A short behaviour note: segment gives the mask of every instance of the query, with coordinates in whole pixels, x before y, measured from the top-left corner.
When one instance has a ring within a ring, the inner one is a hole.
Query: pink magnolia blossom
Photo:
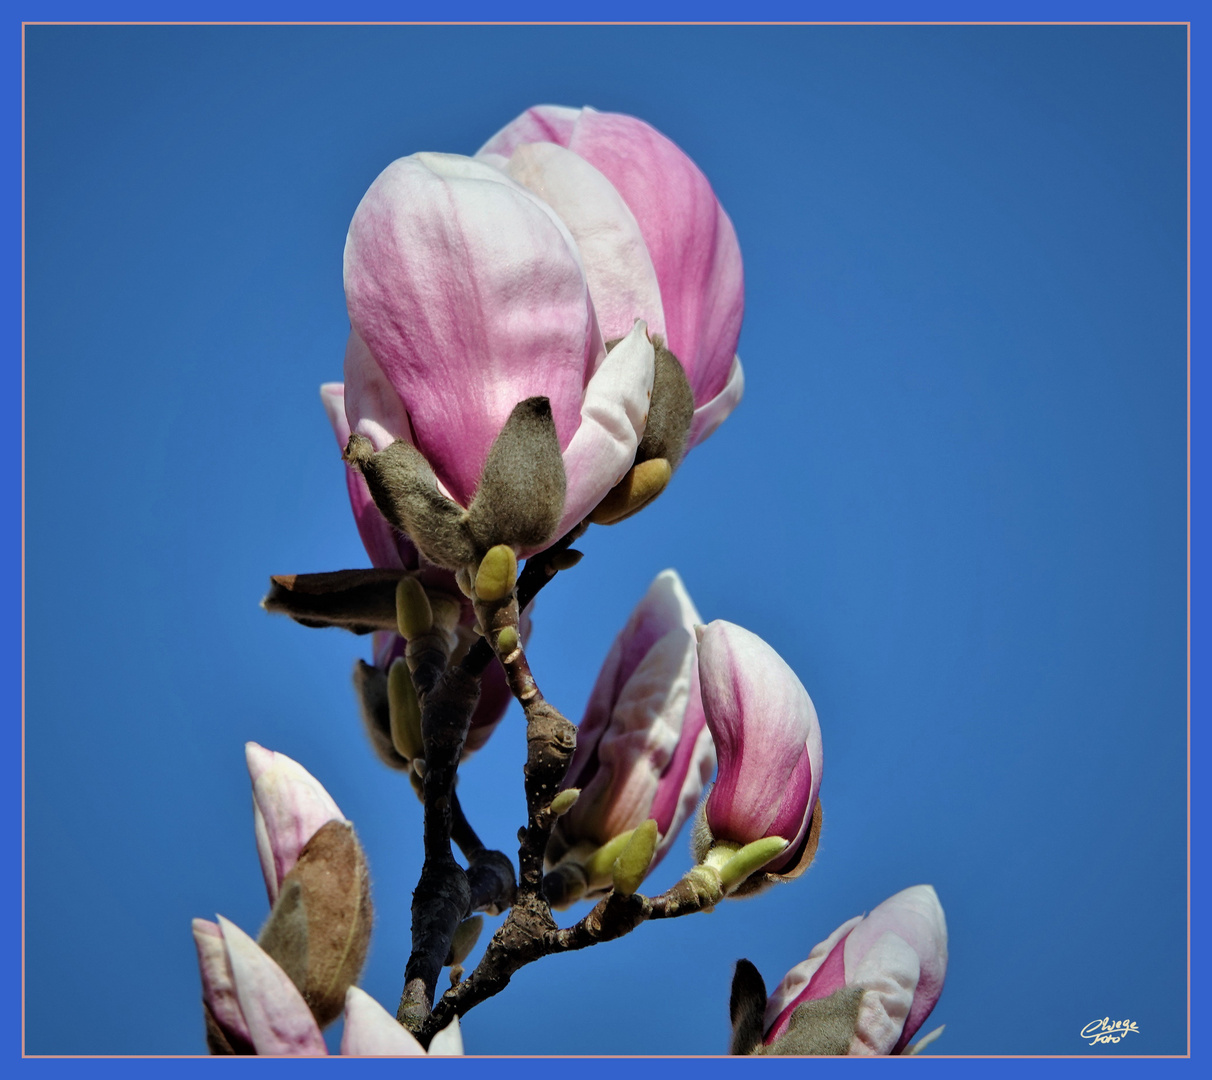
[[[476,619],[473,604],[459,591],[453,571],[424,562],[409,538],[388,523],[373,502],[365,479],[358,469],[345,465],[345,472],[349,499],[360,537],[374,567],[419,572],[424,585],[457,598],[461,605],[460,625],[471,635]],[[471,719],[468,738],[464,748],[464,758],[484,745],[504,716],[513,697],[500,664],[493,664],[483,674],[479,699]],[[344,449],[351,433],[345,410],[345,386],[341,383],[326,383],[320,387],[321,399],[339,446]],[[388,671],[393,660],[404,655],[407,641],[398,633],[376,632],[373,637],[374,664],[384,672]],[[523,642],[528,639],[530,624],[529,613],[522,613]]]
[[[232,1053],[266,1056],[328,1056],[322,1033],[302,995],[279,965],[246,933],[220,915],[217,923],[195,918],[192,927],[207,1010]],[[340,1054],[354,1056],[423,1056],[426,1052],[414,1037],[366,993],[352,986],[346,992],[344,1030]],[[428,1053],[437,1056],[461,1055],[464,1051],[457,1017],[433,1038]]]
[[[805,961],[789,971],[767,1002],[765,1017],[767,1046],[786,1031],[796,1008],[804,1002],[825,998],[844,988],[862,988],[863,992],[850,1054],[862,1056],[900,1054],[930,1014],[942,992],[947,964],[947,930],[943,911],[932,885],[919,885],[903,890],[883,902],[865,917],[854,917],[837,928],[827,939],[814,947]]]
[[[201,919],[193,919],[193,930],[203,987],[203,1000],[213,1019],[234,1052],[289,1056],[324,1056],[327,1052],[322,1034],[306,1002],[287,974],[248,935],[220,915],[217,924]]]
[[[293,868],[307,843],[323,825],[332,820],[345,821],[344,816],[324,787],[304,768],[286,755],[265,749],[252,741],[246,744],[246,760],[253,786],[255,836],[260,861],[271,905],[276,902],[282,881]]]
[[[392,163],[376,179],[354,213],[345,249],[345,288],[353,330],[345,361],[345,408],[350,427],[381,451],[399,438],[417,447],[430,464],[445,495],[464,509],[472,503],[492,443],[519,402],[534,397],[548,398],[564,466],[567,493],[557,536],[588,515],[630,468],[644,428],[653,378],[653,350],[641,324],[606,355],[575,240],[548,205],[491,165],[455,155],[421,153]]]
[[[813,702],[793,671],[771,647],[754,634],[734,624],[719,620],[699,629],[698,657],[703,705],[719,759],[718,775],[705,804],[705,819],[713,840],[743,845],[765,838],[780,837],[790,842],[784,852],[765,867],[768,872],[787,872],[798,865],[817,803],[823,764],[821,733]]]
[[[557,825],[559,842],[570,847],[580,842],[602,845],[652,818],[657,822],[658,840],[653,866],[665,855],[685,821],[692,815],[716,761],[700,698],[693,629],[700,618],[676,571],[667,570],[658,575],[615,640],[598,677],[578,731],[577,748],[564,786],[581,788],[579,799]]]
[[[743,313],[743,270],[735,231],[706,178],[690,158],[669,139],[641,120],[620,114],[547,105],[530,108],[490,139],[476,155],[501,167],[551,201],[581,244],[595,305],[611,313],[648,297],[635,261],[623,257],[627,245],[587,244],[580,233],[605,234],[604,221],[618,233],[626,231],[608,201],[565,157],[539,146],[550,143],[573,152],[606,178],[629,209],[643,239],[659,286],[661,321],[650,324],[650,330],[663,332],[690,380],[696,408],[687,448],[703,441],[740,401],[744,377],[735,354]]]

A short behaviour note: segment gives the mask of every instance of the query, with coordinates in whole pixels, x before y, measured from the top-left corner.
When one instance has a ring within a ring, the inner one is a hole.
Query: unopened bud
[[[455,581],[460,591],[468,598],[474,598],[474,591],[472,577],[469,570],[464,567],[455,572]]]
[[[580,788],[569,788],[557,794],[549,806],[549,810],[553,817],[557,818],[568,812],[580,797]]]
[[[399,580],[396,591],[397,624],[400,635],[407,640],[413,640],[428,632],[433,626],[434,614],[428,597],[420,581],[413,577],[405,576]]]
[[[788,841],[781,837],[774,836],[761,839],[747,844],[729,858],[719,870],[721,882],[726,893],[730,891],[783,852],[788,846]]]
[[[517,558],[512,548],[504,544],[498,544],[488,551],[481,562],[475,578],[475,594],[479,599],[487,601],[496,601],[504,599],[514,588],[517,578]]]
[[[646,876],[654,856],[658,837],[657,822],[650,818],[636,828],[612,867],[613,887],[615,892],[625,896],[634,894]]]
[[[583,557],[583,552],[570,548],[554,553],[550,559],[550,566],[557,571],[564,571],[575,567]]]
[[[517,630],[511,626],[507,626],[499,632],[497,639],[497,646],[498,652],[501,656],[506,657],[510,656],[518,647],[518,637]]]
[[[476,915],[459,924],[452,939],[446,962],[446,966],[452,967],[456,965],[461,965],[475,947],[483,927],[483,916]]]
[[[283,881],[279,898],[260,936],[259,944],[294,981],[321,1027],[330,1022],[342,1011],[347,989],[356,982],[366,958],[372,919],[368,872],[365,857],[351,825],[345,821],[329,821],[307,842],[295,866]]]
[[[619,522],[641,510],[664,490],[672,475],[672,468],[668,460],[661,458],[653,458],[633,466],[614,489],[610,491],[589,517],[594,524],[607,525]]]
[[[388,675],[388,699],[392,742],[398,753],[403,757],[410,760],[420,757],[424,752],[421,730],[420,708],[410,670],[404,658],[398,658],[392,662]]]

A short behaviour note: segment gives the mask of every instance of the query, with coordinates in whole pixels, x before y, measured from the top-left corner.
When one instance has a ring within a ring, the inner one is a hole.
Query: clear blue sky
[[[390,160],[422,149],[468,153],[527,105],[548,102],[635,113],[675,139],[703,168],[735,223],[746,262],[745,400],[650,510],[614,529],[590,531],[582,566],[557,580],[537,604],[532,662],[547,695],[576,720],[611,638],[656,572],[676,566],[705,617],[733,620],[767,639],[799,673],[822,717],[825,832],[815,867],[793,886],[527,969],[463,1025],[469,1052],[716,1053],[725,1049],[731,964],[748,956],[772,985],[840,922],[921,881],[936,885],[952,932],[949,981],[931,1023],[947,1023],[939,1053],[1085,1053],[1080,1027],[1106,1015],[1135,1019],[1141,1034],[1111,1053],[1183,1053],[1186,1010],[1185,30],[1181,27],[433,28],[30,28],[27,34],[27,769],[26,1050],[36,1053],[196,1053],[204,1048],[189,918],[220,912],[254,933],[266,913],[241,750],[248,738],[296,757],[323,781],[365,840],[379,917],[363,987],[393,1009],[408,951],[408,905],[420,864],[419,807],[408,785],[378,765],[362,738],[348,673],[369,642],[272,618],[256,606],[271,573],[365,566],[317,385],[339,376],[346,331],[340,253],[353,207]],[[522,720],[515,712],[466,769],[460,790],[487,842],[511,850],[521,819]],[[681,843],[652,883],[663,888],[689,864]]]

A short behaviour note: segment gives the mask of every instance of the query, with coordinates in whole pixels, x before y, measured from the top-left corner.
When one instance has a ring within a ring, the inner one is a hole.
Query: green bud
[[[423,756],[424,751],[421,730],[420,708],[410,671],[404,658],[397,658],[391,665],[388,675],[388,699],[392,742],[397,752],[406,759],[413,760]]]
[[[467,568],[461,568],[455,572],[455,580],[458,587],[463,594],[470,599],[474,593],[472,577]]]
[[[480,600],[495,601],[505,599],[514,588],[517,578],[517,559],[512,548],[504,544],[498,544],[488,551],[481,562],[475,577],[475,594]]]
[[[498,633],[497,644],[499,654],[504,657],[508,657],[517,649],[519,641],[517,630],[511,626],[507,626]]]
[[[577,801],[580,795],[580,788],[569,788],[558,793],[550,804],[549,809],[553,817],[559,817],[568,812]]]
[[[615,837],[583,859],[582,864],[591,887],[595,888],[611,881],[613,864],[623,850],[633,834],[634,830],[630,830]]]
[[[420,581],[413,577],[405,576],[398,583],[395,596],[398,632],[407,640],[413,640],[428,632],[433,627],[433,613],[430,602]]]
[[[725,892],[730,891],[788,848],[788,841],[780,837],[767,837],[744,846],[720,868],[720,877]]]
[[[469,955],[477,942],[483,927],[483,916],[476,915],[459,924],[454,933],[445,966],[454,966],[462,963]]]
[[[650,818],[636,828],[612,867],[613,887],[616,893],[626,896],[634,894],[644,880],[654,857],[658,834],[656,821]]]

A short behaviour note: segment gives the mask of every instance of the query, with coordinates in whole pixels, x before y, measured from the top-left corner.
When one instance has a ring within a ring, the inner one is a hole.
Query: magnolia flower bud
[[[649,820],[655,821],[657,839],[649,868],[659,862],[694,809],[716,761],[706,725],[699,693],[693,629],[699,617],[676,571],[667,570],[659,574],[616,639],[598,677],[578,732],[577,749],[563,786],[580,789],[580,795],[555,824],[547,855],[554,872],[548,878],[553,903],[569,903],[582,894],[593,895],[611,888],[613,865],[636,829]],[[626,877],[629,888],[639,887],[630,866]]]
[[[327,1052],[320,1029],[302,996],[286,973],[245,933],[220,915],[217,924],[197,918],[192,924],[201,975],[208,1044],[213,1054],[323,1055]]]
[[[730,886],[743,895],[775,880],[796,877],[804,871],[813,857],[819,837],[821,814],[818,798],[823,760],[820,728],[812,701],[794,673],[772,648],[755,635],[731,623],[718,620],[705,627],[696,627],[703,708],[719,760],[718,775],[705,803],[694,841],[695,858],[715,865]]]
[[[250,741],[246,746],[246,761],[253,787],[254,825],[258,853],[271,905],[278,899],[281,883],[293,868],[307,842],[329,821],[344,821],[344,816],[322,785],[304,768],[286,755],[268,750]]]
[[[789,971],[767,1002],[764,1015],[766,1052],[778,1054],[827,1053],[867,1056],[903,1053],[936,1004],[943,988],[947,963],[947,932],[943,911],[932,885],[918,885],[897,893],[865,916],[849,920],[813,949],[806,960]],[[832,1049],[812,1049],[827,1044]]]
[[[577,247],[566,227],[546,204],[492,166],[456,155],[420,154],[394,162],[377,178],[355,212],[345,250],[345,285],[353,333],[346,357],[346,414],[353,433],[345,458],[360,469],[381,512],[435,562],[456,570],[472,564],[495,544],[507,544],[523,556],[540,550],[586,516],[630,468],[643,430],[653,378],[653,350],[640,323],[607,356],[594,313]]]
[[[368,871],[364,854],[354,832],[324,788],[301,766],[288,757],[249,742],[246,753],[254,794],[254,818],[257,844],[273,908],[258,941],[289,976],[322,1026],[341,1013],[346,988],[355,982],[365,961],[372,920]]]
[[[243,931],[219,915],[217,924],[198,918],[192,922],[201,975],[208,1044],[213,1055],[254,1054],[266,1056],[328,1056],[322,1033],[302,996],[280,966]],[[412,1035],[364,991],[350,985],[344,994],[345,1023],[340,1053],[352,1056],[423,1056],[426,1052]],[[461,1055],[464,1049],[457,1017],[431,1040],[429,1054],[435,1056]]]
[[[502,168],[550,202],[580,243],[593,298],[607,339],[621,331],[627,312],[650,321],[649,330],[662,336],[684,371],[693,394],[694,414],[685,448],[702,442],[740,401],[744,379],[735,352],[743,314],[743,279],[741,259],[734,229],[703,174],[680,148],[645,122],[626,115],[547,105],[530,108],[490,139],[476,155]],[[600,183],[556,148],[568,149],[606,179],[632,216],[621,215]],[[642,238],[648,258],[644,260],[631,239],[632,219]],[[647,275],[649,265],[655,273],[660,294],[654,299]],[[662,396],[654,390],[653,411],[663,408]]]

